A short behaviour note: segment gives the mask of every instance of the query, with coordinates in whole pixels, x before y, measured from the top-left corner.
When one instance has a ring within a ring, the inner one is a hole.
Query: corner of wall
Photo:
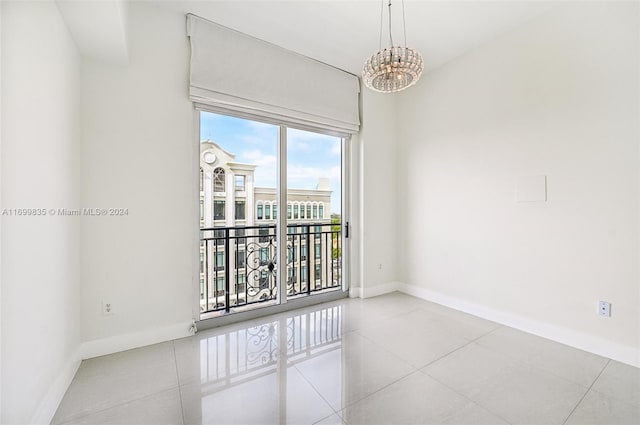
[[[59,405],[72,381],[81,363],[80,346],[75,349],[73,353],[60,371],[57,377],[40,403],[30,422],[32,424],[49,424],[53,418]]]
[[[104,338],[87,341],[81,344],[80,354],[82,359],[87,359],[142,347],[185,337],[190,336],[189,329],[193,322],[189,321],[159,328],[156,328],[144,331],[130,333]]]

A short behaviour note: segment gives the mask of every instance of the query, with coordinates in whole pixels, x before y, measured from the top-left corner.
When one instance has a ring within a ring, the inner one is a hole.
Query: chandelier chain
[[[392,5],[391,0],[389,0],[388,6],[389,8],[388,14],[389,22],[389,30],[390,46],[393,46],[392,31],[392,26],[391,7]]]
[[[381,0],[381,5],[380,24],[380,32],[379,39],[380,37],[379,44],[379,50],[383,49],[382,48],[382,36],[383,20],[384,2],[384,0]]]
[[[404,0],[402,0],[402,10],[403,24],[404,42],[404,46],[407,47],[406,34],[406,28],[405,13],[404,4]]]

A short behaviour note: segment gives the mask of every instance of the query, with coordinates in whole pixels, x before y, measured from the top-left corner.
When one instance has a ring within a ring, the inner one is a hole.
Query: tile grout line
[[[186,423],[185,420],[184,409],[182,393],[181,389],[180,380],[177,363],[177,358],[175,346],[175,340],[171,340],[172,344],[174,359],[174,363],[177,381],[180,405],[182,421],[183,425],[187,424]]]
[[[550,370],[545,369],[519,357],[510,353],[503,352],[492,347],[486,346],[479,342],[479,346],[494,353],[504,356],[517,363],[554,377],[583,388],[591,388],[585,385],[558,374]],[[606,360],[602,369],[595,379],[597,380],[601,373],[611,360],[606,357],[600,356],[590,352],[572,347],[570,348],[600,357]],[[500,327],[508,329],[516,329],[508,326],[502,325]],[[562,344],[551,340],[547,340],[555,344]],[[497,328],[493,330],[484,336],[497,330]],[[533,335],[539,338],[543,338],[536,335]],[[591,385],[596,382],[594,380]],[[481,337],[473,341],[480,339]]]
[[[338,414],[338,411],[335,410],[322,394],[313,384],[300,369],[297,368],[297,365],[293,364],[292,365],[293,367],[303,378],[320,397],[334,413],[318,420],[319,421],[313,422],[315,423],[319,422],[333,415],[334,414]]]
[[[435,377],[421,370],[419,371],[435,381],[452,391],[477,406],[485,410],[508,424],[512,424],[512,423],[500,415],[496,413],[492,410],[470,398],[456,389],[441,381]]]
[[[474,343],[478,340],[494,332],[502,326],[496,328],[473,339],[469,341],[463,345],[452,350],[433,360],[424,365],[417,368],[420,371],[425,368],[460,350]]]
[[[157,391],[138,397],[132,398],[104,408],[100,408],[96,410],[83,413],[76,416],[71,416],[66,419],[62,422],[58,422],[51,425],[65,425],[73,423],[79,419],[83,419],[87,417],[95,415],[112,409],[119,408],[128,404],[146,399],[171,390],[175,387],[169,387],[161,390]]]
[[[573,408],[569,414],[562,423],[562,425],[565,425],[566,423],[576,410],[578,407],[582,402],[603,373],[611,362],[611,359],[607,359],[606,363],[600,372],[585,392],[580,399]]]
[[[460,396],[483,409],[493,415],[511,425],[511,422],[505,419],[505,418],[486,407],[480,404],[454,388],[441,381],[427,372],[427,371],[422,370],[457,351],[458,351],[474,343],[481,338],[490,334],[503,327],[503,325],[499,325],[499,326],[484,334],[470,341],[464,345],[453,350],[436,359],[424,366],[419,369],[418,371],[426,375],[430,378],[459,395]]]

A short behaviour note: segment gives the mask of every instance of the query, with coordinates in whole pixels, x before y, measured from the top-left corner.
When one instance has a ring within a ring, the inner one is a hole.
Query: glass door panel
[[[288,298],[339,289],[342,285],[342,138],[290,128],[287,131],[287,264],[286,289]]]
[[[202,111],[200,117],[200,288],[199,300],[201,317],[205,318],[212,313],[235,311],[251,308],[258,305],[275,303],[278,295],[276,269],[277,228],[276,221],[278,210],[276,188],[278,179],[277,160],[280,127],[274,125]]]

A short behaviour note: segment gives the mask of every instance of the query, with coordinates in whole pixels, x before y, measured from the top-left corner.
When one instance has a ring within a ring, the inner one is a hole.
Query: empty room
[[[131,425],[259,424],[640,425],[640,1],[207,0],[0,0],[0,424]]]

